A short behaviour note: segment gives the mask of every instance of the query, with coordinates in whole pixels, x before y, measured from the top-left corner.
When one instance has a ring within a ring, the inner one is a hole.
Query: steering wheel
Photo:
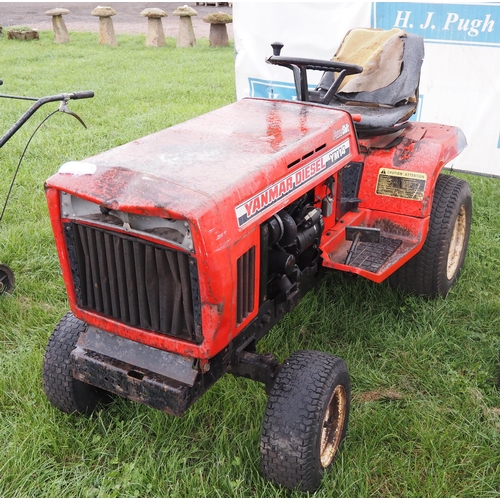
[[[361,73],[363,69],[361,66],[353,64],[334,61],[323,60],[304,58],[285,57],[280,55],[283,44],[279,42],[272,43],[273,55],[267,58],[266,62],[270,64],[286,67],[292,70],[295,82],[297,94],[297,99],[301,101],[309,101],[309,93],[307,79],[307,69],[334,73],[338,73],[337,78],[332,78],[332,82],[329,86],[325,94],[319,101],[322,104],[328,105],[336,94],[344,78],[349,75]]]

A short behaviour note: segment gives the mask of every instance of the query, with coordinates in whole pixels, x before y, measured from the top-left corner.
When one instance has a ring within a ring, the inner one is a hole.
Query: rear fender
[[[396,146],[383,149],[375,149],[381,138],[364,139],[360,141],[361,148],[365,155],[365,163],[359,192],[360,208],[371,209],[416,217],[426,217],[430,215],[435,184],[438,176],[444,166],[456,157],[467,145],[463,132],[457,127],[427,123],[414,123],[405,129],[403,139],[399,138]]]

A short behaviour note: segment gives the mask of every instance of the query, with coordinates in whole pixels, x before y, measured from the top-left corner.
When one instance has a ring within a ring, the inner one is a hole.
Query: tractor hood
[[[319,156],[318,151],[327,152],[338,143],[348,144],[340,159],[342,164],[357,152],[351,118],[347,113],[318,105],[287,101],[273,101],[248,98],[89,158],[81,162],[69,162],[46,182],[46,187],[69,193],[113,210],[120,210],[172,218],[198,219],[209,210],[217,210],[226,224],[237,223],[234,208],[290,173],[291,167],[301,163],[305,165]]]

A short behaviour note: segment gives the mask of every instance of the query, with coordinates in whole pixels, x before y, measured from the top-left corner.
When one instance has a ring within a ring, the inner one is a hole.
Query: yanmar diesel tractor
[[[280,43],[266,62],[292,69],[298,100],[288,101],[248,98],[81,161],[65,163],[46,183],[46,196],[71,311],[62,319],[49,340],[44,359],[43,382],[49,401],[64,412],[89,414],[110,392],[179,417],[225,373],[251,378],[265,384],[269,397],[261,435],[261,466],[265,478],[288,487],[314,492],[336,455],[347,428],[351,390],[347,366],[341,358],[322,352],[298,351],[281,364],[270,354],[258,354],[257,343],[287,314],[329,269],[358,275],[378,283],[388,279],[393,286],[427,297],[445,296],[456,281],[464,261],[471,222],[471,192],[466,182],[440,172],[467,145],[462,131],[452,126],[408,121],[417,108],[420,70],[424,54],[422,38],[397,30],[350,30],[332,61],[280,56]],[[320,83],[313,89],[307,84],[307,70],[323,71]]]

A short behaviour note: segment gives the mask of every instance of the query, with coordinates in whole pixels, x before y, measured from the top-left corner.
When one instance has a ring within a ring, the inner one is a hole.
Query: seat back
[[[418,101],[418,90],[421,68],[424,56],[424,47],[423,38],[417,35],[407,33],[398,29],[393,29],[389,31],[359,28],[349,31],[333,59],[358,64],[364,67],[364,71],[358,75],[354,75],[341,86],[339,96],[352,101],[372,103],[394,106]]]
[[[348,32],[333,59],[342,62],[347,62],[359,65],[364,68],[362,73],[347,77],[342,83],[334,99],[329,104],[333,107],[340,108],[361,116],[361,122],[355,126],[359,131],[388,133],[394,130],[394,126],[400,127],[415,113],[418,102],[418,90],[424,53],[424,45],[422,37],[397,29],[387,30],[363,28],[356,28]],[[332,72],[325,72],[317,88],[321,94],[325,93],[333,81],[335,76]]]

